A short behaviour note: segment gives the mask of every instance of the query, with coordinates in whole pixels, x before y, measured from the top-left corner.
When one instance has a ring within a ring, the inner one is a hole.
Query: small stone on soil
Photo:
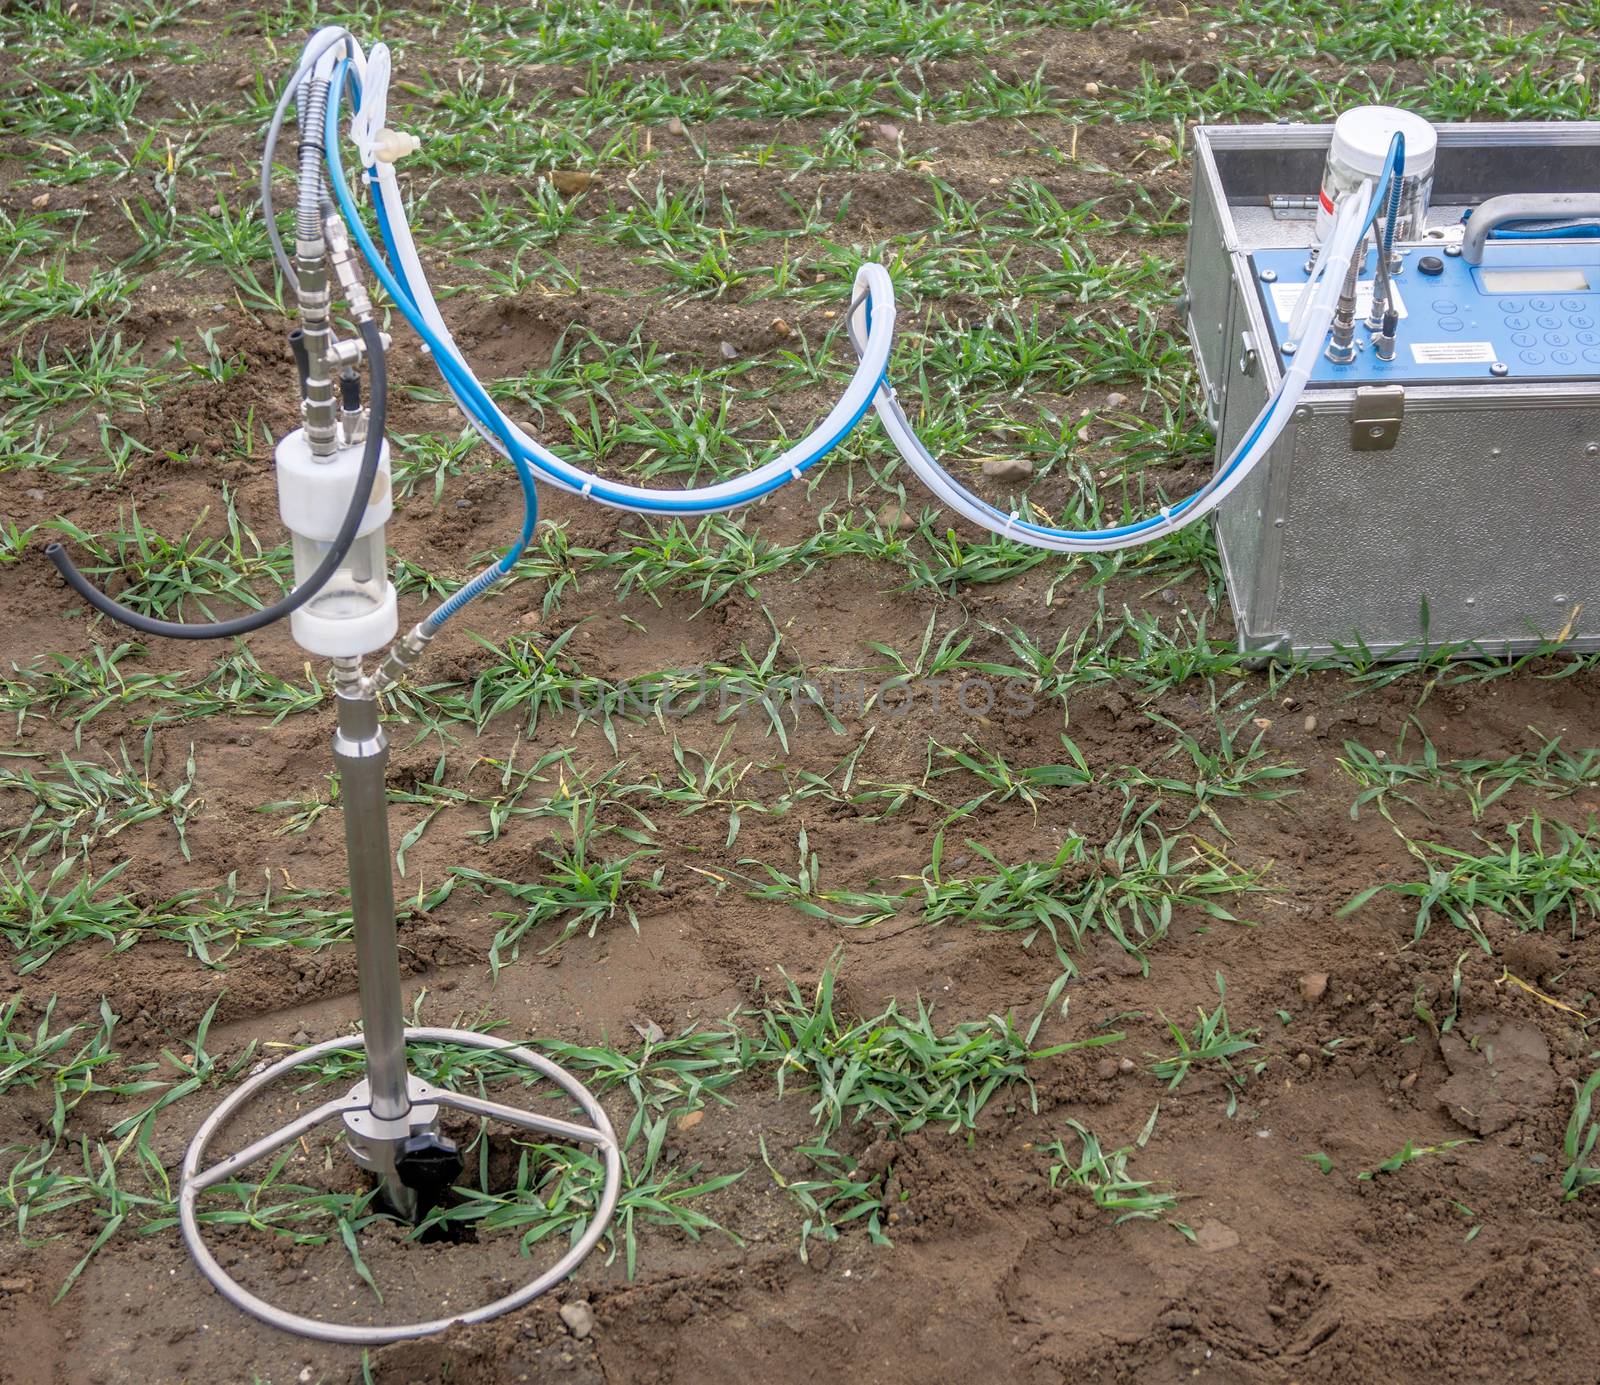
[[[1308,714],[1304,720],[1304,729],[1307,734],[1313,733],[1317,730],[1318,724],[1318,720],[1315,714]]]
[[[724,360],[731,361],[738,359],[740,354],[738,350],[731,342],[724,340],[719,343],[719,352]]]
[[[1236,1247],[1240,1241],[1239,1233],[1219,1221],[1208,1221],[1196,1228],[1195,1243],[1204,1252],[1218,1252]]]
[[[773,319],[769,326],[774,335],[780,338],[786,338],[792,334],[792,329],[785,319],[779,317]]]
[[[983,474],[993,479],[1011,481],[1027,479],[1033,475],[1033,467],[1031,462],[1022,458],[990,458],[982,462],[981,469]]]
[[[593,1330],[595,1323],[594,1316],[588,1302],[581,1300],[561,1305],[559,1315],[573,1336],[581,1340],[587,1338]]]
[[[1124,407],[1128,402],[1126,394],[1113,391],[1106,396],[1105,407],[1109,409],[1116,409]]]
[[[558,192],[565,196],[572,196],[588,190],[597,180],[595,174],[585,171],[563,170],[554,170],[549,173],[548,178]]]
[[[666,128],[669,133],[674,135],[681,136],[686,133],[686,128],[680,117],[675,115],[670,117],[667,123]]]
[[[1325,995],[1330,980],[1327,973],[1311,973],[1302,976],[1299,981],[1300,992],[1305,1002],[1314,1004]]]

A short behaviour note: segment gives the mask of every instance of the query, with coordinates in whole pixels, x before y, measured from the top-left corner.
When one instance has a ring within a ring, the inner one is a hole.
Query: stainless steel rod
[[[404,1022],[390,851],[386,781],[388,742],[380,723],[376,698],[361,688],[358,660],[338,660],[335,667],[338,722],[332,750],[340,775],[360,997],[372,1115],[379,1120],[402,1120],[410,1110],[404,1047]]]

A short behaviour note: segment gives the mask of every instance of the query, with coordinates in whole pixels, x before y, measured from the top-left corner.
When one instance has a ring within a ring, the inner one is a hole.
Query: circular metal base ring
[[[199,1193],[321,1123],[362,1108],[359,1098],[335,1098],[236,1154],[202,1171],[204,1155],[220,1129],[247,1103],[284,1076],[333,1052],[364,1047],[363,1035],[324,1040],[290,1055],[248,1079],[201,1123],[188,1147],[182,1165],[178,1211],[183,1239],[198,1268],[230,1303],[270,1325],[306,1338],[347,1345],[374,1346],[435,1334],[452,1327],[487,1321],[523,1306],[561,1282],[581,1263],[606,1231],[621,1191],[621,1155],[611,1123],[596,1099],[577,1079],[543,1055],[509,1041],[469,1031],[445,1028],[407,1028],[406,1042],[436,1043],[492,1051],[532,1069],[562,1089],[584,1111],[588,1127],[522,1112],[525,1121],[563,1138],[594,1145],[602,1154],[606,1179],[590,1226],[559,1260],[532,1281],[487,1305],[443,1318],[409,1324],[360,1326],[326,1322],[283,1310],[248,1291],[227,1274],[202,1239],[197,1210]],[[470,1113],[515,1120],[510,1108],[430,1087],[429,1100]]]

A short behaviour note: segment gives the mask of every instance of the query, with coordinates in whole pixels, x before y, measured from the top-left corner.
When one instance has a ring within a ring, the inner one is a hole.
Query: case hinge
[[[1401,385],[1360,387],[1356,389],[1350,411],[1350,444],[1353,451],[1391,450],[1397,441],[1404,415],[1405,391]]]

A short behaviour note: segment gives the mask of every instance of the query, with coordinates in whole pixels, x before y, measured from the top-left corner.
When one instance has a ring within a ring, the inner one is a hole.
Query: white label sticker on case
[[[1498,359],[1494,345],[1489,342],[1466,341],[1412,342],[1410,347],[1415,363],[1419,365],[1439,365],[1492,363]]]

